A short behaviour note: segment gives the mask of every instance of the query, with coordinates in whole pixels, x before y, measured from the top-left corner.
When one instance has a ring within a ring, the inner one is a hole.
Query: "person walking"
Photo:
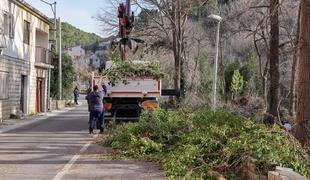
[[[90,105],[89,101],[88,96],[92,91],[91,87],[89,87],[86,92],[86,94],[85,98],[87,102],[88,106],[88,112],[90,112]]]
[[[96,84],[93,88],[93,91],[85,98],[88,100],[90,109],[89,129],[89,133],[92,134],[96,124],[96,120],[98,117],[98,122],[97,127],[99,127],[100,131],[100,133],[103,133],[104,119],[103,105],[103,101],[105,93],[105,90],[99,90],[99,88]]]
[[[76,86],[73,92],[74,96],[74,104],[78,105],[78,104],[79,90],[77,86]]]

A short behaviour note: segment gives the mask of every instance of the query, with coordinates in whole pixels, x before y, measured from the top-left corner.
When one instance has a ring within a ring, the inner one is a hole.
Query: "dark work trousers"
[[[103,111],[92,111],[90,112],[89,127],[89,128],[91,132],[94,128],[95,130],[96,124],[96,120],[98,117],[98,121],[99,125],[98,123],[97,127],[100,127],[101,132],[103,130],[104,120],[104,116]]]
[[[78,104],[78,97],[76,95],[74,98],[74,103],[77,104]]]

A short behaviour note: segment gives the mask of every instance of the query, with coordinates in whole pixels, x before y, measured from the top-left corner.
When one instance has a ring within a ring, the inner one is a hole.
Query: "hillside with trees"
[[[92,44],[101,39],[102,38],[94,33],[89,33],[79,29],[66,22],[62,22],[62,48],[65,49],[71,47],[73,47],[79,45],[86,46]]]

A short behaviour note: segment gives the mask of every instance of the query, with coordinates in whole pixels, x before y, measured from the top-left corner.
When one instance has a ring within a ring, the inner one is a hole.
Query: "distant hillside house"
[[[30,114],[47,111],[47,102],[48,70],[52,68],[51,63],[51,59],[49,47],[49,32],[51,23],[49,18],[22,0],[1,0],[0,3],[0,119],[8,118],[12,114]]]
[[[112,36],[108,38],[105,38],[92,44],[88,46],[82,47],[81,45],[69,48],[65,50],[73,59],[75,63],[80,64],[87,64],[91,67],[97,69],[105,66],[105,62],[107,61],[106,56],[110,48],[111,41],[112,41],[114,37]]]
[[[77,59],[85,56],[85,51],[80,44],[79,46],[71,47],[73,48],[69,48],[65,51],[71,56],[72,59]]]
[[[100,57],[95,54],[94,54],[89,58],[90,66],[91,66],[95,68],[100,68],[100,65],[103,63],[101,62],[102,60]]]

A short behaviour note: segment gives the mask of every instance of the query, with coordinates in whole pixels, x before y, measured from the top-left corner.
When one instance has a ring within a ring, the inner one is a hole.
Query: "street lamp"
[[[57,51],[57,47],[56,49],[57,44],[56,41],[57,37],[56,33],[57,29],[57,24],[56,9],[56,3],[57,5],[56,1],[52,3],[50,3],[44,0],[39,0],[42,2],[50,6],[54,16],[54,27],[53,29],[54,33],[55,47],[56,53]]]
[[[217,81],[218,63],[219,45],[219,38],[220,28],[220,24],[223,18],[217,15],[212,14],[207,17],[214,20],[217,22],[217,28],[216,45],[216,53],[214,67],[214,73],[212,89],[212,110],[215,111],[216,109],[216,97]]]

